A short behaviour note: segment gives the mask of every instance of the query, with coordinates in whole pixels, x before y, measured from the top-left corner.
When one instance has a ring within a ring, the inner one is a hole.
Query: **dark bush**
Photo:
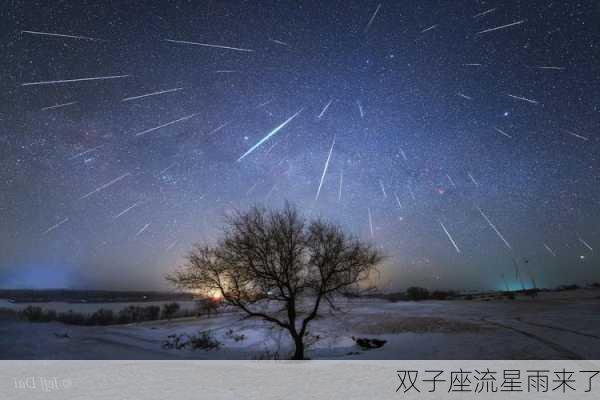
[[[579,289],[579,286],[575,284],[571,284],[573,285],[562,285],[556,288],[558,289],[555,290],[560,291],[566,291],[575,290]]]
[[[528,289],[523,292],[525,294],[523,295],[529,296],[532,298],[538,297],[537,296],[540,290],[536,288],[531,288],[533,289]]]
[[[455,294],[455,293],[451,291],[442,291],[436,290],[438,291],[434,291],[431,295],[431,298],[435,300],[446,300],[456,295]]]
[[[87,324],[92,325],[108,325],[116,323],[116,319],[113,311],[109,309],[105,309],[101,308],[94,312],[88,319]]]
[[[63,312],[58,314],[57,320],[65,324],[78,325],[83,325],[87,323],[87,319],[86,315],[69,310],[68,312]]]
[[[409,287],[406,291],[406,293],[408,300],[417,301],[422,300],[426,300],[430,298],[429,292],[427,289],[419,287]]]
[[[118,315],[117,322],[123,324],[127,323],[148,321],[155,320],[159,319],[160,313],[160,307],[152,305],[144,307],[131,305],[121,310]]]
[[[208,331],[201,331],[198,335],[190,336],[189,340],[189,344],[192,349],[201,349],[206,350],[217,349],[222,345],[219,341],[213,337],[212,333]]]
[[[167,319],[171,319],[180,309],[180,304],[176,302],[171,302],[173,303],[168,303],[163,305],[162,310],[162,318]]]
[[[24,309],[20,312],[20,316],[24,317],[26,319],[30,322],[49,322],[56,319],[56,312],[53,310],[45,310],[40,307],[36,306],[32,306],[30,305]]]
[[[217,349],[221,346],[221,342],[214,338],[213,334],[209,331],[202,331],[195,335],[189,335],[185,334],[177,335],[178,334],[169,335],[162,345],[163,348],[168,349],[176,349],[180,350],[188,347],[194,350],[199,349],[208,350]]]

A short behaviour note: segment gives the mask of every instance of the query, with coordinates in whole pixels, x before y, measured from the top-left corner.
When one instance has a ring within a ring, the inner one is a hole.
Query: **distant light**
[[[586,259],[585,258],[585,255],[581,255],[578,257],[582,260]]]
[[[503,116],[504,114],[504,117],[507,117],[511,114],[508,112],[504,112]]]

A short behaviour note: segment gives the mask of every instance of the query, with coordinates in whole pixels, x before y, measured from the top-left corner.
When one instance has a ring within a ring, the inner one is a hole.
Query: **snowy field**
[[[543,293],[536,298],[519,297],[514,300],[392,302],[375,299],[346,300],[342,304],[342,312],[332,315],[325,309],[309,327],[313,342],[306,354],[312,359],[600,359],[600,290],[581,290]],[[95,326],[72,326],[59,323],[34,323],[12,320],[0,320],[0,359],[241,359],[287,358],[291,350],[291,344],[286,333],[258,320],[243,319],[241,314],[229,312],[214,316],[101,327]],[[166,349],[162,345],[169,335],[196,334],[207,330],[221,344],[219,348],[210,350]],[[363,350],[353,341],[352,336],[383,339],[388,342],[379,349]]]

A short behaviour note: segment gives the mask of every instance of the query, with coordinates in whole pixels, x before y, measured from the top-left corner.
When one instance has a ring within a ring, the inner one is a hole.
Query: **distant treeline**
[[[554,289],[545,289],[533,288],[514,291],[496,292],[466,293],[462,293],[454,291],[446,291],[440,290],[430,291],[425,288],[413,286],[408,288],[403,292],[386,293],[370,295],[368,297],[382,298],[391,301],[410,301],[433,300],[468,300],[479,299],[483,300],[501,297],[508,299],[514,300],[517,295],[523,295],[531,297],[536,297],[539,292],[555,292],[575,290],[581,287],[575,284],[570,285],[563,285],[559,286]],[[588,286],[590,288],[600,288],[600,283],[594,283]]]
[[[70,310],[66,312],[58,312],[37,306],[30,306],[18,311],[4,308],[0,310],[0,316],[5,318],[9,317],[22,319],[32,322],[51,322],[55,321],[73,325],[104,325],[125,324],[165,319],[189,317],[194,317],[202,315],[210,315],[216,311],[216,304],[208,300],[204,301],[198,301],[195,309],[181,309],[180,305],[175,302],[163,304],[162,307],[156,305],[142,306],[137,306],[131,305],[116,312],[110,309],[101,308],[90,314],[83,313]]]
[[[41,290],[33,289],[0,289],[0,298],[4,298],[16,303],[47,302],[53,301],[62,302],[85,303],[133,302],[168,301],[186,301],[193,300],[194,296],[190,293],[150,291],[120,291],[98,290],[45,289]]]

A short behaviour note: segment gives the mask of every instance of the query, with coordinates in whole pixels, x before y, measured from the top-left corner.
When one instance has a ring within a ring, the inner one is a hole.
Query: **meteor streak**
[[[139,203],[140,202],[137,202],[132,205],[128,207],[124,210],[122,211],[118,214],[113,217],[113,220],[115,220],[117,219],[131,210],[136,207]]]
[[[267,105],[273,101],[273,99],[266,101],[258,105],[256,108],[261,108]]]
[[[69,160],[73,160],[84,155],[94,151],[103,146],[104,145],[100,145],[95,147],[76,154],[70,158],[69,159]]]
[[[481,208],[477,207],[476,207],[480,214],[481,214],[488,224],[496,233],[499,237],[510,250],[512,250],[512,248],[508,242],[488,217],[482,210]]]
[[[431,30],[436,28],[439,25],[435,24],[437,25],[433,25],[421,31],[421,33],[424,33]]]
[[[364,33],[367,33],[371,26],[379,11],[381,7],[381,3],[380,5],[379,3],[376,9],[372,15],[366,26],[364,30]]]
[[[229,125],[231,123],[229,122],[225,122],[216,128],[206,134],[208,135],[212,135],[218,132]]]
[[[386,192],[385,187],[381,179],[379,181],[380,187],[382,191],[382,193],[385,199],[386,197],[387,199],[387,195]]]
[[[475,186],[479,186],[479,183],[478,183],[470,172],[467,172],[468,175],[470,179],[473,183]]]
[[[47,85],[61,83],[68,83],[86,81],[105,80],[112,79],[125,78],[131,75],[113,75],[111,76],[92,77],[86,78],[80,78],[61,80],[44,81],[32,82],[22,83],[21,86]]]
[[[509,138],[511,138],[513,137],[502,130],[498,128],[495,127],[494,129],[501,134]]]
[[[445,233],[450,241],[454,247],[457,253],[460,254],[461,252],[459,248],[451,235],[448,231],[443,223],[444,222],[439,221],[440,224]]]
[[[446,176],[450,183],[453,187],[456,187],[456,185],[452,178],[451,178],[449,174],[446,174]]]
[[[401,147],[399,150],[402,156],[405,161],[408,161],[408,159],[403,149]]]
[[[284,46],[289,46],[286,42],[279,40],[273,39],[269,39],[269,41],[270,41],[277,44]]]
[[[138,232],[137,232],[135,236],[137,237],[138,236],[144,232],[150,225],[150,223],[145,224]]]
[[[477,14],[472,17],[474,18],[478,18],[484,16],[493,12],[498,8],[492,8]]]
[[[102,185],[90,192],[80,197],[78,200],[82,200],[89,197],[90,196],[107,188],[123,179],[128,176],[132,174],[130,173],[126,173],[109,182]]]
[[[320,119],[322,118],[331,104],[332,104],[333,100],[332,98],[324,107],[321,112],[318,116],[317,118]]]
[[[35,35],[49,36],[56,37],[68,38],[85,40],[94,41],[105,41],[107,40],[95,38],[77,35],[58,34],[56,33],[43,32],[35,31],[24,30],[20,33]]]
[[[364,118],[365,113],[364,112],[362,105],[359,100],[356,100],[357,105],[359,109],[359,111],[361,118]]]
[[[45,231],[44,230],[43,235],[45,235],[56,229],[65,223],[69,221],[69,218],[67,217],[49,228]]]
[[[395,192],[394,195],[396,201],[399,208],[401,209],[403,208],[399,198],[397,194]]]
[[[163,174],[172,168],[178,163],[174,162],[164,169],[160,171],[158,175],[162,175]]]
[[[125,98],[120,101],[124,102],[143,98],[162,94],[174,92],[184,89],[182,88],[173,88],[175,89],[170,89],[159,91],[154,92],[142,95],[130,97]]]
[[[583,238],[579,237],[578,239],[580,242],[581,243],[586,247],[592,252],[593,252],[593,249]]]
[[[249,195],[255,188],[258,184],[258,182],[255,183],[247,190],[246,195]]]
[[[585,137],[570,131],[566,130],[566,132],[572,136],[573,136],[580,139],[584,141],[589,141],[589,138]]]
[[[241,162],[244,158],[250,154],[255,150],[261,145],[283,128],[295,118],[303,111],[303,107],[293,115],[281,124],[274,129],[268,134],[264,137],[241,156],[238,158],[237,162]]]
[[[503,29],[514,26],[519,25],[525,22],[525,20],[519,20],[521,21],[514,22],[509,24],[496,27],[487,29],[479,32],[476,34],[482,34],[486,33]]]
[[[183,121],[190,119],[198,115],[198,113],[195,113],[178,119],[158,126],[139,132],[135,134],[136,137],[141,136],[146,134],[157,130]]]
[[[545,243],[543,243],[543,245],[548,252],[553,256],[556,257],[556,253]]]
[[[242,52],[254,52],[254,50],[250,49],[240,48],[221,45],[209,44],[196,42],[186,41],[177,40],[165,39],[165,41],[173,43],[183,44],[194,45],[213,48],[217,48],[230,50]]]
[[[536,67],[537,69],[548,70],[565,70],[565,68],[564,67],[548,66],[539,66],[541,67]]]
[[[320,193],[324,180],[328,167],[335,143],[335,136],[334,136],[330,150],[326,161],[320,181],[317,192],[315,197],[315,201],[317,201],[319,197]]]
[[[540,102],[523,97],[517,96],[511,94],[507,94],[508,96],[518,100],[520,100],[531,103],[532,104],[537,104]]]
[[[472,100],[473,98],[464,94],[459,92],[458,94],[457,92],[457,95],[468,100]]]
[[[49,110],[54,109],[60,108],[75,104],[78,102],[74,101],[72,102],[71,102],[60,104],[55,105],[41,108],[41,111]]]

